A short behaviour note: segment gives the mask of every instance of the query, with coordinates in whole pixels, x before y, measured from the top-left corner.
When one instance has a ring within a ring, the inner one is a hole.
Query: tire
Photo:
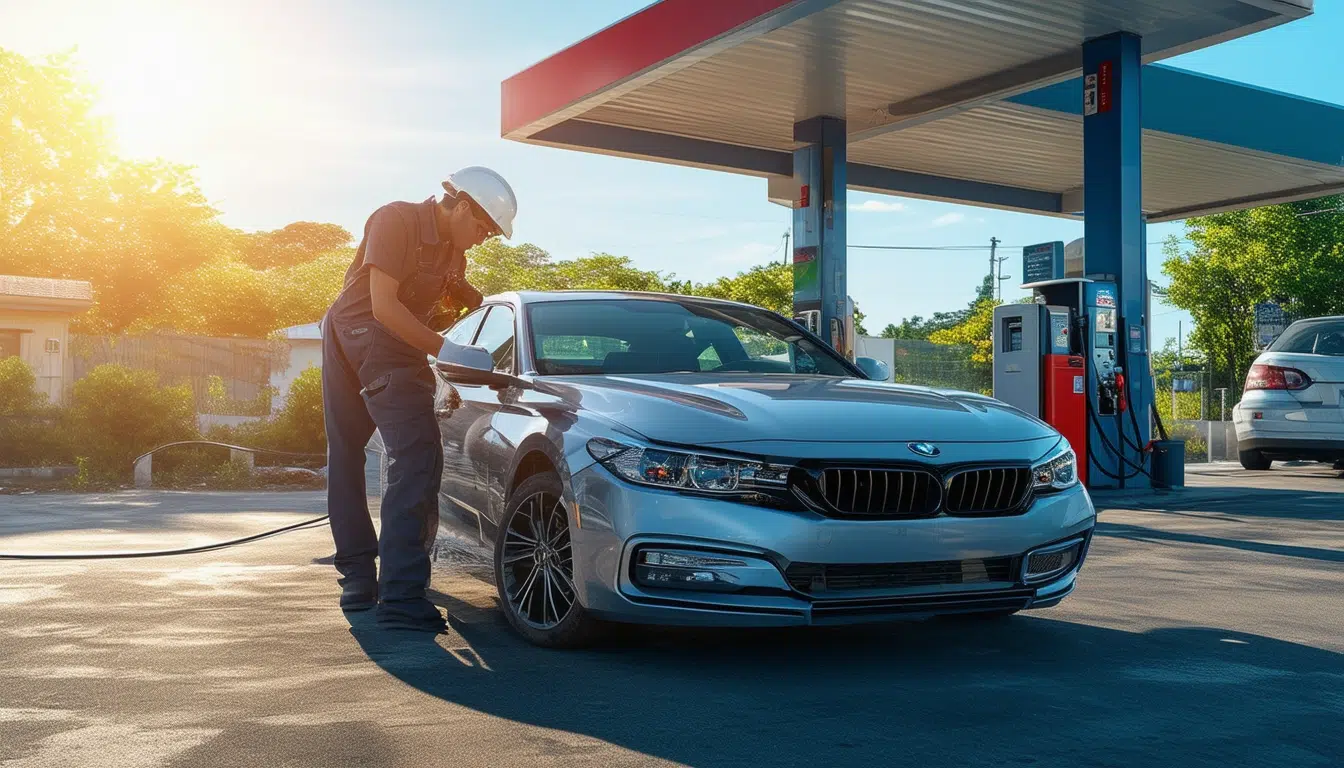
[[[510,496],[495,542],[494,569],[500,608],[511,627],[526,640],[536,645],[551,648],[575,648],[589,645],[603,633],[604,624],[588,614],[578,600],[574,587],[572,547],[567,509],[563,502],[563,487],[558,474],[548,471],[526,478]],[[544,542],[539,554],[536,542]]]
[[[1242,467],[1247,470],[1258,471],[1264,471],[1270,469],[1272,463],[1270,459],[1266,458],[1260,450],[1239,450],[1239,460]]]

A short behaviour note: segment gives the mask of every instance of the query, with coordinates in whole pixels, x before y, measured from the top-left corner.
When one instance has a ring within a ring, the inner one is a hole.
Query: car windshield
[[[655,299],[608,299],[543,302],[530,305],[527,315],[536,370],[542,375],[605,374],[650,374],[692,372],[774,374],[805,374],[844,377],[855,375],[832,351],[804,336],[796,327],[765,311],[746,307]]]
[[[1344,356],[1344,320],[1306,322],[1292,325],[1270,346],[1268,351],[1277,352],[1315,354],[1333,356]]]

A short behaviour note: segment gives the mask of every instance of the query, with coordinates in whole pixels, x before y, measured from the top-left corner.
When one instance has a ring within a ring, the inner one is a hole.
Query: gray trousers
[[[429,552],[438,530],[438,492],[443,470],[442,444],[434,410],[435,379],[424,355],[415,351],[374,323],[345,328],[327,318],[323,322],[323,397],[328,447],[328,507],[340,585],[377,583],[383,603],[423,602],[431,574]],[[368,507],[365,477],[365,449],[376,427],[387,451],[387,477],[381,505],[381,536],[376,535]]]

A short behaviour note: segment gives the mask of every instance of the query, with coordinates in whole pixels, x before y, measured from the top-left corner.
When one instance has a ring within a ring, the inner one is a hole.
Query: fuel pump
[[[1090,488],[1122,487],[1126,481],[1144,472],[1144,446],[1138,445],[1139,433],[1136,416],[1128,410],[1129,399],[1122,362],[1116,284],[1082,278],[1062,278],[1024,285],[1032,289],[1036,303],[996,307],[994,319],[994,396],[1047,422],[1068,438],[1078,456],[1080,476]],[[1133,423],[1133,429],[1126,429],[1126,419]]]
[[[1067,439],[1079,458],[1078,470],[1083,484],[1087,483],[1087,462],[1086,376],[1085,358],[1075,352],[1072,312],[1068,306],[1034,303],[1003,305],[995,308],[993,331],[994,359],[993,376],[994,396],[1050,424]]]

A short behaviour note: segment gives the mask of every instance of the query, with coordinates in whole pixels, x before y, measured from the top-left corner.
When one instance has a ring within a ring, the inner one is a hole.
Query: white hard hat
[[[449,194],[465,194],[485,211],[506,238],[512,238],[513,222],[517,212],[517,202],[513,190],[503,177],[491,169],[479,166],[471,166],[457,171],[441,184]]]

